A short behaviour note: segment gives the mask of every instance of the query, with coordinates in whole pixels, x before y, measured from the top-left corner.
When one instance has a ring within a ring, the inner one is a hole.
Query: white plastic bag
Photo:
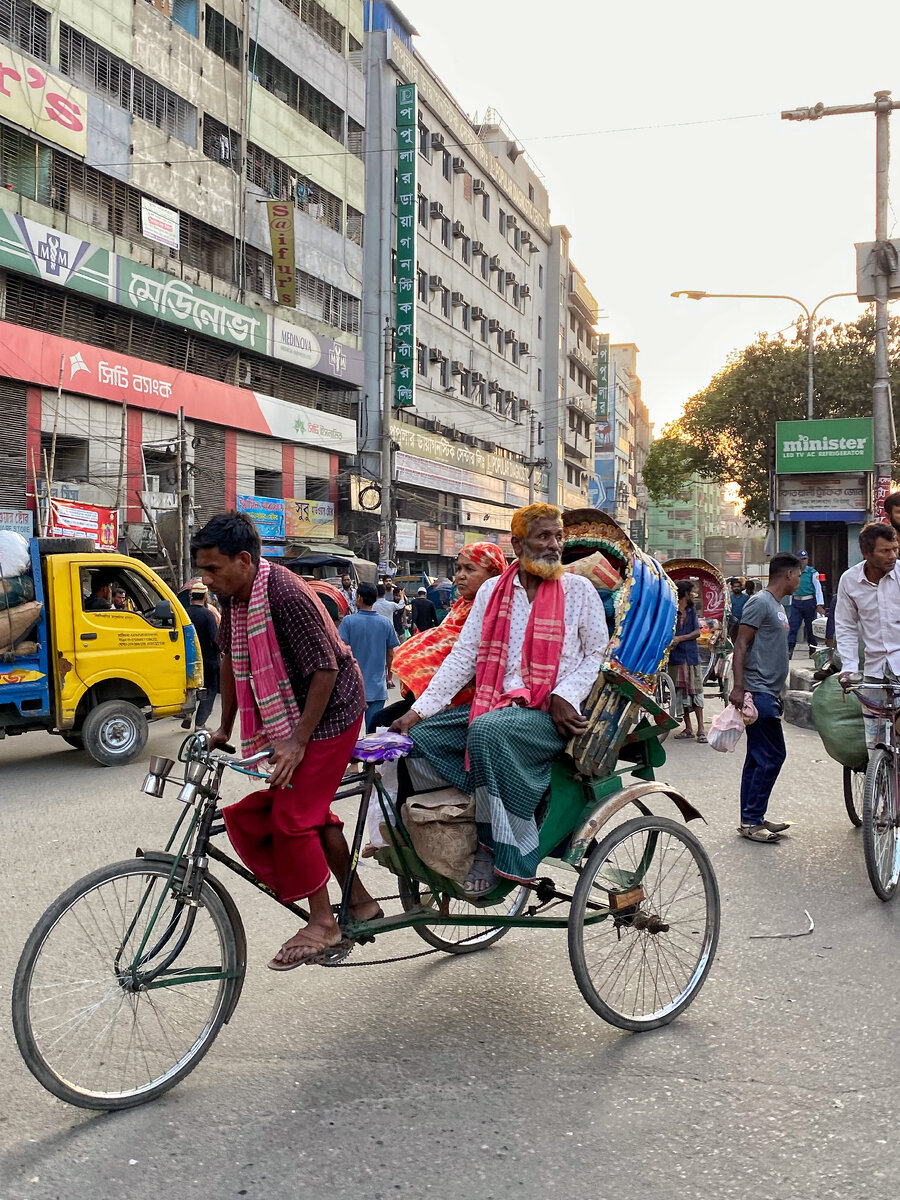
[[[14,531],[0,530],[0,574],[7,578],[22,575],[30,570],[30,558],[28,542],[22,535]]]
[[[715,716],[707,733],[708,744],[715,750],[721,752],[733,752],[744,730],[744,721],[742,715],[733,705],[729,704],[723,711]]]

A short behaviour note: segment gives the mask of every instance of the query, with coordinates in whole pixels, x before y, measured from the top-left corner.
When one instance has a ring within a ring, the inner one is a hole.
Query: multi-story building
[[[606,420],[597,423],[595,438],[595,480],[590,490],[595,503],[606,510],[639,541],[643,539],[647,512],[647,496],[642,477],[643,465],[649,450],[650,426],[648,411],[641,397],[641,381],[637,373],[638,348],[633,342],[608,345]]]
[[[356,401],[362,380],[361,323],[364,219],[362,5],[341,0],[135,0],[68,0],[60,6],[15,0],[0,7],[0,46],[5,84],[0,99],[0,437],[3,441],[0,504],[21,509],[44,487],[43,452],[55,446],[54,480],[70,497],[120,508],[131,546],[141,545],[147,515],[174,505],[176,413],[183,408],[195,521],[246,496],[335,501],[339,468],[356,450]],[[270,236],[268,200],[281,202],[280,220]]]
[[[543,406],[547,348],[557,337],[557,284],[547,271],[551,238],[547,190],[524,149],[493,112],[471,121],[413,46],[414,30],[392,3],[366,3],[366,211],[373,215],[365,248],[367,295],[363,326],[367,347],[361,473],[353,492],[370,491],[381,470],[385,325],[396,326],[395,362],[389,362],[388,387],[403,386],[403,397],[391,416],[397,549],[400,562],[411,570],[444,571],[465,541],[506,533],[513,509],[546,492],[546,477],[535,460],[555,458],[557,421],[547,422]],[[404,139],[398,143],[398,88],[406,99]],[[398,247],[398,203],[409,215]],[[357,513],[357,529],[375,528],[374,518]],[[397,295],[409,297],[405,312],[398,317]],[[553,322],[547,318],[547,297],[552,299]]]
[[[722,524],[722,486],[714,481],[705,480],[694,474],[688,482],[680,495],[650,506],[648,516],[648,550],[663,563],[671,558],[703,558],[707,539],[721,535]]]

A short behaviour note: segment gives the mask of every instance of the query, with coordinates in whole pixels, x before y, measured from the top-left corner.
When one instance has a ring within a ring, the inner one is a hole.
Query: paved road
[[[751,1197],[758,1200],[896,1195],[900,1179],[893,1120],[898,1104],[895,998],[900,990],[900,908],[881,905],[867,887],[860,840],[843,813],[838,766],[826,759],[815,733],[788,728],[790,771],[779,786],[772,810],[798,819],[794,836],[775,847],[752,845],[737,839],[735,793],[740,760],[691,743],[671,743],[665,775],[696,802],[710,822],[700,833],[715,862],[723,899],[722,938],[712,975],[694,1005],[669,1028],[632,1037],[607,1026],[584,1005],[569,969],[563,934],[515,931],[494,948],[463,960],[437,956],[363,970],[308,968],[278,977],[263,964],[292,928],[273,904],[235,882],[250,940],[250,966],[240,1007],[206,1059],[188,1079],[154,1105],[110,1116],[75,1111],[42,1091],[20,1062],[8,1023],[9,986],[21,946],[38,915],[65,885],[99,864],[130,856],[136,846],[162,845],[175,805],[138,794],[142,766],[107,771],[41,734],[0,743],[0,828],[5,896],[0,934],[0,1080],[0,1200],[171,1200],[392,1198],[497,1200],[584,1196],[592,1200]],[[358,960],[424,948],[413,933],[358,952]],[[815,918],[815,933],[799,940],[749,940],[749,934],[803,929],[805,908]],[[170,722],[151,734],[151,748],[171,754],[178,730]],[[387,890],[380,870],[367,864],[375,889]]]

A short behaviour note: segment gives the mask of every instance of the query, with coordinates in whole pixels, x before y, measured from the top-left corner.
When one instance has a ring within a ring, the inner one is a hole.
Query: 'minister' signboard
[[[839,419],[776,422],[776,473],[781,474],[835,473],[873,471],[874,462],[872,417]]]

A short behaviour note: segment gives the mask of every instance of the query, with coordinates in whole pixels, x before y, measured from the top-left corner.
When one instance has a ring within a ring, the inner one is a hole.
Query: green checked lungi
[[[409,731],[415,748],[406,762],[413,787],[422,791],[450,784],[474,797],[478,840],[493,852],[495,873],[517,880],[532,881],[540,861],[535,810],[549,787],[552,764],[566,745],[547,712],[515,706],[484,713],[469,726],[469,705],[452,708],[420,722]],[[465,770],[465,754],[468,746],[470,770]]]

